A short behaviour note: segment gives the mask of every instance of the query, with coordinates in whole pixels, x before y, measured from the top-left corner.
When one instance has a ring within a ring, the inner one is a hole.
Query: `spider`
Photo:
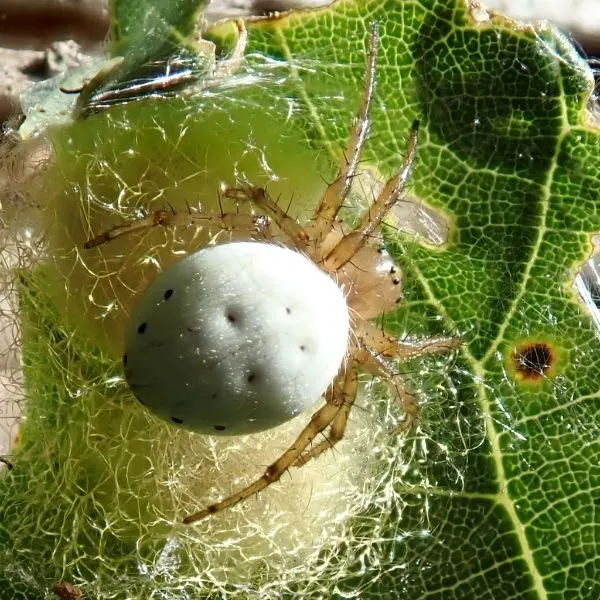
[[[408,360],[424,355],[445,352],[461,345],[459,338],[446,336],[416,340],[399,340],[371,323],[371,319],[394,310],[401,299],[401,274],[383,245],[379,229],[390,209],[402,198],[416,160],[419,124],[416,120],[410,131],[406,155],[398,171],[387,183],[355,227],[351,228],[340,219],[339,213],[350,191],[370,129],[370,110],[376,87],[376,63],[379,38],[376,22],[372,28],[367,64],[365,85],[356,120],[350,131],[348,146],[339,163],[335,179],[326,188],[312,219],[304,224],[290,217],[271,197],[266,189],[251,186],[227,188],[224,194],[240,203],[248,203],[260,211],[260,215],[242,212],[214,214],[194,212],[157,211],[141,219],[110,229],[86,242],[85,248],[89,249],[131,232],[153,227],[209,225],[223,231],[244,231],[257,242],[275,242],[274,224],[288,247],[300,251],[344,289],[347,304],[353,315],[352,329],[345,364],[325,393],[325,404],[315,412],[298,437],[280,457],[268,467],[262,476],[244,489],[185,518],[184,523],[192,523],[232,506],[252,496],[278,480],[288,468],[302,466],[336,445],[343,437],[350,412],[357,396],[359,368],[385,381],[402,405],[406,417],[397,428],[398,433],[410,428],[418,414],[419,408],[415,393],[390,363],[394,360]],[[323,441],[315,442],[316,438],[328,429],[328,433]]]

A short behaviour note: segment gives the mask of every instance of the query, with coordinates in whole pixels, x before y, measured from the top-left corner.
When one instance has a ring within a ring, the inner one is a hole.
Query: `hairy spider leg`
[[[355,316],[354,333],[360,344],[371,349],[383,357],[404,360],[410,360],[420,356],[444,353],[461,346],[463,341],[458,338],[447,336],[440,336],[411,340],[400,340],[391,336],[365,319]]]
[[[311,460],[315,459],[327,450],[332,449],[343,438],[346,428],[350,412],[356,399],[358,388],[358,374],[356,368],[350,366],[344,375],[339,375],[335,384],[341,387],[342,406],[334,418],[330,426],[326,439],[316,444],[309,450],[300,455],[300,456],[292,466],[297,467],[302,467]]]
[[[377,52],[379,44],[379,30],[378,23],[374,22],[372,26],[366,76],[366,84],[356,120],[350,132],[348,145],[340,160],[338,171],[334,180],[325,191],[315,215],[315,223],[322,239],[329,233],[340,210],[351,189],[353,179],[356,173],[361,154],[368,137],[371,123],[370,118],[370,110],[376,87],[376,74]]]
[[[322,261],[323,267],[330,271],[337,271],[349,261],[365,243],[369,239],[375,234],[388,212],[402,197],[407,182],[413,170],[417,154],[419,122],[414,120],[409,137],[406,156],[397,174],[390,178],[372,206],[363,215],[360,222],[354,230],[340,240]]]
[[[207,214],[191,212],[181,212],[158,210],[147,216],[122,225],[116,226],[88,240],[84,245],[84,249],[90,249],[111,241],[117,238],[134,232],[157,227],[171,228],[181,226],[188,227],[192,226],[213,227],[222,231],[232,231],[245,233],[254,239],[271,240],[274,236],[269,218],[261,215],[253,215],[242,213]]]
[[[285,212],[281,208],[270,196],[264,188],[260,188],[248,186],[243,188],[227,188],[224,193],[225,197],[241,201],[249,201],[270,216],[277,225],[290,239],[298,249],[305,248],[309,239],[309,235],[299,223]]]
[[[213,504],[202,510],[185,518],[183,522],[189,524],[233,506],[258,493],[273,483],[279,480],[283,473],[293,465],[317,436],[332,423],[344,404],[344,397],[339,386],[334,385],[326,395],[326,404],[313,414],[310,421],[290,447],[272,464],[268,467],[263,475],[247,487],[217,503]]]
[[[354,355],[354,361],[366,371],[372,375],[380,378],[387,383],[401,403],[405,416],[404,420],[396,427],[395,432],[400,433],[411,428],[419,413],[419,404],[415,393],[406,383],[402,375],[398,373],[393,372],[384,357],[374,352],[372,349],[361,345]]]

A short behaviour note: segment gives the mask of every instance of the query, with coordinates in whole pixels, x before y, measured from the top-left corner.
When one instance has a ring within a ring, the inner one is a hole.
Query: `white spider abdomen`
[[[137,398],[160,417],[197,432],[231,435],[252,433],[270,428],[285,422],[316,403],[337,374],[347,349],[349,326],[348,308],[343,293],[333,280],[305,256],[288,248],[257,242],[236,242],[205,248],[187,257],[165,271],[147,288],[127,327],[124,360],[126,378]]]

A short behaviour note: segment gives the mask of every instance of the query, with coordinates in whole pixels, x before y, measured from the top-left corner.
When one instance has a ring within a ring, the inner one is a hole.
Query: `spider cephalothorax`
[[[402,198],[416,159],[419,124],[414,122],[409,136],[407,152],[398,172],[389,180],[353,229],[339,219],[339,213],[350,192],[370,126],[369,113],[376,86],[375,74],[379,32],[375,23],[372,32],[365,88],[356,121],[351,130],[347,147],[340,162],[336,177],[326,189],[312,218],[301,224],[283,211],[265,189],[251,186],[228,188],[224,195],[241,203],[251,204],[260,214],[239,212],[221,214],[183,213],[159,211],[145,218],[112,229],[89,241],[85,247],[91,248],[127,233],[147,227],[200,226],[211,226],[221,230],[244,232],[258,243],[277,242],[300,252],[311,261],[316,270],[326,273],[342,288],[351,318],[351,331],[347,338],[347,349],[337,374],[325,391],[325,404],[315,412],[307,425],[286,452],[267,468],[263,476],[241,491],[186,518],[185,523],[191,523],[238,503],[277,481],[290,466],[300,467],[335,445],[343,436],[349,414],[357,394],[359,368],[385,381],[402,404],[406,416],[398,430],[409,427],[417,415],[418,407],[415,395],[392,365],[393,360],[409,360],[421,355],[446,351],[457,346],[459,340],[449,337],[430,338],[413,341],[399,340],[372,324],[369,320],[394,310],[401,297],[401,278],[399,270],[383,247],[379,230],[383,220],[395,204]],[[126,376],[138,399],[144,404],[144,390],[126,365]],[[199,317],[195,312],[197,322],[184,324],[189,333],[203,335],[202,324],[206,319],[203,308]],[[132,323],[133,339],[139,333],[144,334],[146,323]],[[168,302],[175,292],[169,287],[160,293]],[[323,442],[312,443],[327,428],[328,432]],[[185,426],[184,420],[171,415],[171,421]],[[223,432],[225,425],[213,424],[216,433]],[[255,374],[248,373],[245,381],[252,384]],[[194,395],[192,402],[208,402]],[[236,315],[224,315],[231,321],[237,321]],[[210,385],[213,402],[218,395]],[[177,403],[177,399],[165,398],[164,402]]]

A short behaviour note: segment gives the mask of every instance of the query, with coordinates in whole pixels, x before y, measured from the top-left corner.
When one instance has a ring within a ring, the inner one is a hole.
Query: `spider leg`
[[[268,467],[263,475],[249,486],[217,503],[213,504],[202,510],[185,518],[184,523],[189,524],[233,506],[261,491],[273,483],[279,480],[283,473],[296,462],[315,437],[330,425],[340,410],[342,399],[332,390],[327,395],[327,403],[312,416],[310,421],[290,447],[272,464]]]
[[[397,358],[403,360],[409,360],[421,356],[447,352],[461,346],[462,342],[459,337],[439,336],[413,340],[400,340],[395,338],[378,328],[370,322],[358,317],[355,321],[355,334],[362,346],[371,348],[380,355],[387,358]]]
[[[363,216],[358,226],[349,234],[343,237],[322,261],[323,268],[330,271],[337,271],[350,260],[365,243],[371,237],[376,233],[383,220],[393,205],[402,198],[405,187],[414,167],[417,151],[419,122],[414,120],[409,137],[407,153],[399,171],[386,184],[384,188],[368,211]]]
[[[315,445],[309,450],[300,455],[296,461],[292,466],[297,467],[301,467],[311,460],[316,458],[329,449],[331,449],[343,438],[347,424],[349,415],[356,398],[358,387],[358,375],[355,367],[349,367],[345,377],[341,381],[337,392],[340,396],[341,407],[332,421],[327,438]]]
[[[366,75],[366,84],[356,120],[350,132],[348,145],[345,152],[342,156],[335,179],[326,189],[316,212],[315,217],[317,228],[322,230],[322,236],[327,233],[349,193],[357,170],[361,153],[368,137],[371,123],[369,115],[376,86],[376,74],[377,51],[379,43],[379,35],[378,22],[373,22],[372,29]]]
[[[399,424],[395,430],[396,433],[400,433],[411,428],[415,421],[419,413],[419,407],[418,400],[415,393],[406,383],[401,374],[393,372],[384,357],[376,353],[371,349],[367,347],[363,347],[358,349],[353,359],[368,372],[375,376],[381,377],[389,386],[393,391],[401,403],[405,414],[404,420]]]
[[[84,245],[85,250],[96,247],[120,237],[134,232],[157,227],[172,228],[170,227],[184,226],[213,227],[222,231],[246,231],[251,237],[259,239],[270,239],[274,236],[271,231],[269,218],[263,216],[240,213],[208,214],[189,212],[182,212],[158,210],[145,217],[130,222],[123,225],[116,226],[86,241]]]
[[[266,190],[262,188],[248,186],[243,188],[227,188],[224,193],[225,197],[231,198],[240,201],[249,201],[257,207],[265,211],[274,221],[281,230],[287,235],[297,248],[304,248],[309,240],[309,235],[299,223],[285,212],[281,208],[270,196]]]

